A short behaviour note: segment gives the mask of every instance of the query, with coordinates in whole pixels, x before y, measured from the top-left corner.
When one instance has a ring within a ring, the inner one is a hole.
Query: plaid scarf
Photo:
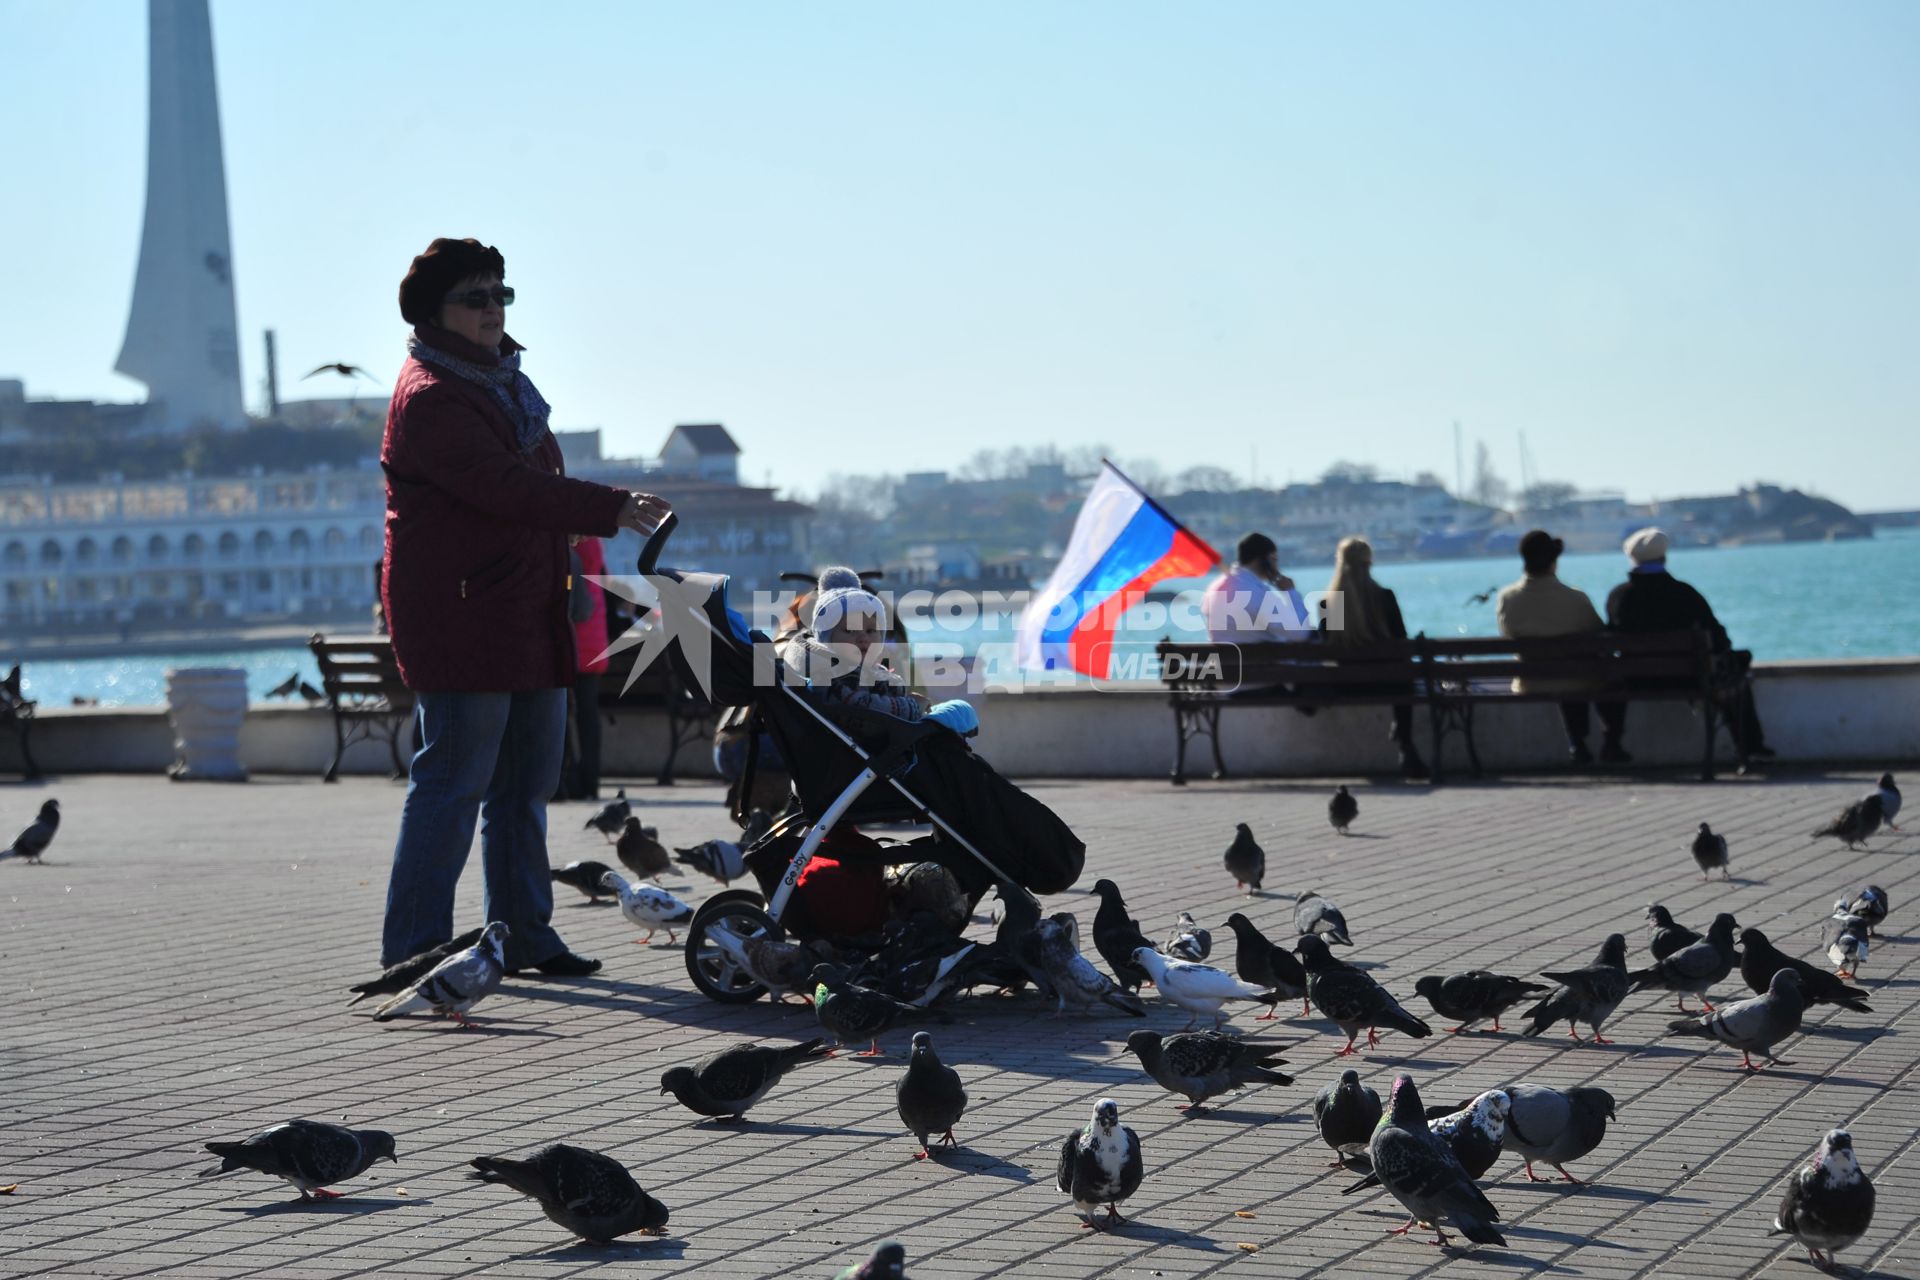
[[[417,360],[444,370],[482,387],[500,404],[515,428],[517,447],[524,453],[536,448],[547,435],[550,407],[527,376],[520,371],[521,352],[515,351],[492,366],[476,364],[425,343],[418,336],[410,335],[407,344],[408,353]]]

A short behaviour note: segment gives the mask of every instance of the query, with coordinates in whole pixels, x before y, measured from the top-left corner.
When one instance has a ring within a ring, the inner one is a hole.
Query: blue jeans
[[[567,948],[550,924],[552,893],[546,842],[546,808],[561,771],[568,691],[559,688],[513,693],[420,693],[415,696],[421,745],[413,759],[391,874],[382,939],[382,965],[391,965],[452,938],[455,888],[472,847],[476,819],[480,819],[485,921],[504,921],[511,927],[505,955],[508,968],[527,968],[560,955]]]

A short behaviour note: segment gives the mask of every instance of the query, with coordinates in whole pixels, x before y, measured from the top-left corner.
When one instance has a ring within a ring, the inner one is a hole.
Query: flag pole
[[[1212,563],[1222,563],[1223,559],[1219,552],[1208,542],[1189,528],[1162,504],[1123,471],[1110,459],[1102,457],[1102,465],[1112,469],[1118,477],[1139,494],[1144,502],[1168,520],[1176,529],[1185,534],[1212,556]]]

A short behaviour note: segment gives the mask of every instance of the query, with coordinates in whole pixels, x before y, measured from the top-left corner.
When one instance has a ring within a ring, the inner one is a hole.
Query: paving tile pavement
[[[1873,1016],[1822,1008],[1781,1052],[1792,1065],[1749,1077],[1727,1049],[1663,1037],[1670,999],[1632,996],[1606,1048],[1504,1034],[1388,1038],[1355,1063],[1383,1094],[1396,1070],[1412,1072],[1428,1100],[1450,1101],[1515,1080],[1606,1086],[1621,1108],[1605,1143],[1573,1171],[1599,1185],[1528,1184],[1510,1155],[1488,1177],[1511,1247],[1444,1252],[1385,1232],[1403,1219],[1379,1192],[1346,1197],[1309,1120],[1311,1093],[1338,1073],[1341,1037],[1321,1020],[1254,1023],[1250,1005],[1231,1024],[1284,1042],[1296,1085],[1248,1091],[1191,1120],[1121,1052],[1131,1018],[1051,1015],[1033,997],[968,999],[933,1033],[972,1095],[958,1152],[917,1164],[892,1106],[908,1033],[887,1036],[883,1061],[832,1060],[797,1071],[738,1128],[701,1123],[657,1092],[660,1072],[733,1042],[812,1035],[812,1016],[798,1004],[720,1007],[693,991],[677,947],[641,945],[617,912],[562,895],[555,919],[571,944],[608,961],[602,976],[576,983],[516,981],[476,1010],[484,1031],[417,1019],[382,1026],[343,1006],[343,987],[371,975],[401,788],[380,781],[263,779],[233,788],[101,775],[0,790],[0,823],[21,826],[47,795],[61,798],[67,820],[45,867],[0,863],[0,1185],[0,1275],[243,1277],[680,1275],[826,1277],[888,1235],[907,1241],[912,1276],[1392,1276],[1545,1272],[1568,1277],[1814,1275],[1802,1253],[1766,1236],[1782,1179],[1832,1125],[1847,1124],[1880,1192],[1876,1224],[1844,1261],[1888,1277],[1920,1274],[1913,1224],[1920,1195],[1915,1065],[1920,1038],[1920,833],[1878,838],[1865,853],[1810,843],[1805,832],[1871,781],[1864,775],[1790,775],[1770,780],[1523,780],[1441,788],[1363,787],[1355,837],[1329,830],[1322,783],[1033,783],[1089,844],[1088,875],[1113,877],[1152,936],[1186,908],[1211,927],[1241,909],[1277,937],[1288,932],[1292,891],[1316,887],[1345,905],[1361,962],[1413,1009],[1416,977],[1480,966],[1523,975],[1586,961],[1612,930],[1644,957],[1643,908],[1656,899],[1697,928],[1723,908],[1816,962],[1815,929],[1835,897],[1871,880],[1889,889],[1895,911],[1865,970]],[[609,1152],[672,1209],[669,1235],[602,1248],[571,1242],[526,1199],[463,1178],[467,1160],[562,1140]],[[297,1114],[395,1131],[400,1154],[324,1205],[290,1205],[287,1185],[248,1173],[203,1179],[205,1140],[236,1137]],[[1082,1232],[1051,1181],[1058,1141],[1110,1095],[1145,1143],[1146,1178],[1121,1232]],[[637,787],[638,808],[671,845],[722,833],[716,789]],[[1236,821],[1248,821],[1270,854],[1269,895],[1242,899],[1218,863]],[[1700,884],[1684,845],[1702,818],[1730,838],[1735,882]],[[553,861],[611,853],[571,804],[553,811]],[[1096,899],[1077,891],[1045,902],[1091,921]],[[462,919],[478,921],[477,857],[461,890]],[[1147,1025],[1170,1032],[1186,1019],[1151,998]]]

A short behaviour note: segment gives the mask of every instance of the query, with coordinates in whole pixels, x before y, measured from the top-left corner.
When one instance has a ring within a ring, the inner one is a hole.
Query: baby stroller
[[[951,730],[933,721],[911,722],[826,701],[825,692],[788,679],[765,634],[753,631],[727,601],[727,575],[657,568],[658,557],[678,522],[671,514],[641,548],[639,574],[676,585],[673,617],[662,617],[670,639],[665,656],[688,687],[701,687],[684,637],[707,649],[707,688],[716,707],[749,707],[779,748],[793,781],[790,812],[744,853],[764,892],[727,889],[702,903],[687,933],[686,958],[689,975],[704,995],[724,1003],[751,1003],[769,991],[745,964],[745,941],[785,935],[783,921],[801,877],[836,827],[903,822],[931,825],[934,838],[893,846],[867,844],[852,856],[836,845],[835,858],[870,857],[885,863],[943,861],[964,882],[997,885],[1002,897],[1020,897],[1037,918],[1035,892],[1061,892],[1079,878],[1085,851],[1051,812],[999,777]],[[1021,860],[996,862],[961,827],[980,832],[983,809],[1003,814],[1003,831],[1062,831],[1064,840],[1007,840]],[[799,845],[783,864],[767,855],[791,846],[797,836]],[[956,822],[957,812],[976,815]]]

